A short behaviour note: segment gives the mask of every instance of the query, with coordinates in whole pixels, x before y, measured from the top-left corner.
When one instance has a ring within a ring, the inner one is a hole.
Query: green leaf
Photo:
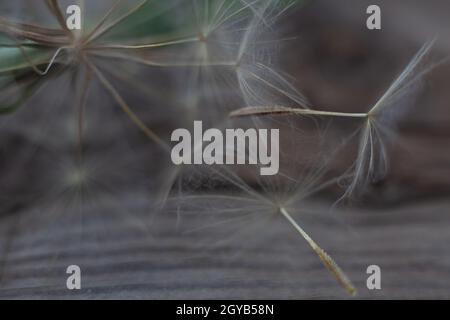
[[[22,46],[22,49],[18,47],[2,41],[0,36],[0,73],[6,73],[11,71],[29,68],[31,69],[31,64],[35,65],[39,65],[49,61],[52,55],[52,51],[48,49],[29,45]]]
[[[237,19],[241,16],[249,13],[252,9],[245,5],[245,2],[238,0],[204,0],[184,1],[178,0],[176,1],[149,1],[128,17],[119,23],[106,34],[102,39],[109,40],[125,40],[150,37],[161,38],[169,38],[188,36],[199,35],[199,27],[225,16],[236,13],[232,18]]]

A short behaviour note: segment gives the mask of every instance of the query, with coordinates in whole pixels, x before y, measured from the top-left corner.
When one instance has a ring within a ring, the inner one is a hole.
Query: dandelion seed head
[[[424,59],[429,53],[435,40],[430,40],[423,45],[396,79],[381,97],[367,113],[367,118],[362,125],[361,130],[358,153],[355,161],[351,169],[353,175],[348,186],[345,190],[343,198],[349,198],[354,197],[364,192],[370,184],[374,183],[385,177],[389,168],[388,145],[392,144],[396,135],[394,129],[401,118],[406,116],[414,103],[414,99],[408,99],[420,83],[424,75],[432,70],[432,66],[424,64]]]
[[[77,187],[81,186],[85,184],[89,181],[89,172],[86,167],[79,166],[81,167],[77,167],[71,168],[71,170],[70,171],[66,173],[66,175],[64,179],[65,183],[66,184],[70,187]]]
[[[329,155],[313,151],[313,148],[321,144],[320,129],[309,135],[305,134],[307,130],[302,131],[297,129],[294,121],[287,123],[279,123],[277,119],[248,118],[233,124],[239,128],[280,128],[282,134],[291,137],[280,146],[280,172],[274,176],[261,176],[259,171],[260,165],[225,165],[193,166],[179,175],[179,182],[175,184],[167,203],[166,212],[172,213],[176,219],[175,225],[184,235],[195,238],[207,239],[206,247],[219,246],[230,242],[239,241],[241,248],[253,248],[261,238],[274,236],[270,229],[276,224],[281,224],[287,220],[287,230],[298,231],[316,253],[327,268],[349,292],[354,292],[354,288],[350,281],[331,258],[311,238],[302,227],[305,216],[314,215],[314,210],[311,209],[311,197],[337,181],[330,181],[327,176],[327,163]],[[251,147],[244,151],[250,160],[251,154]],[[237,151],[225,149],[224,154],[228,155]],[[308,128],[314,132],[314,125]],[[232,124],[228,123],[224,126],[227,128]]]

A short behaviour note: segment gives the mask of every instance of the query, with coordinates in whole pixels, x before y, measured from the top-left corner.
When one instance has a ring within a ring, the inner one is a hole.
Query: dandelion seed
[[[369,181],[374,181],[385,175],[388,165],[388,159],[386,143],[386,138],[391,132],[389,128],[397,119],[389,116],[401,97],[407,92],[407,90],[427,73],[445,61],[433,65],[419,71],[419,66],[432,47],[434,40],[426,42],[409,63],[400,75],[368,112],[360,113],[349,113],[296,108],[281,106],[252,106],[239,109],[230,113],[230,117],[285,115],[295,115],[306,116],[362,119],[363,123],[360,129],[359,148],[355,162],[349,170],[353,172],[351,181],[347,187],[342,198],[349,197],[357,191],[363,190]],[[344,173],[347,176],[349,172]]]
[[[191,173],[187,172],[179,177],[181,186],[168,200],[168,210],[177,213],[177,225],[182,226],[189,233],[197,234],[211,232],[215,238],[232,239],[236,236],[246,235],[246,242],[251,242],[251,235],[260,234],[281,217],[289,223],[305,240],[322,262],[328,271],[335,277],[337,281],[348,293],[354,295],[356,291],[350,280],[334,261],[306,232],[302,226],[292,217],[291,212],[308,215],[308,198],[337,181],[331,181],[325,177],[329,157],[325,155],[323,151],[315,152],[310,148],[321,150],[320,138],[319,134],[307,138],[303,133],[295,131],[293,127],[285,124],[281,131],[305,142],[301,147],[298,139],[295,143],[295,148],[291,145],[295,139],[289,141],[280,151],[289,150],[290,156],[280,157],[283,161],[280,165],[280,171],[277,176],[267,177],[260,177],[256,168],[233,166],[208,166],[200,168],[193,167]],[[299,149],[303,151],[308,150],[309,157],[297,157],[294,151]],[[274,123],[247,124],[251,126],[271,127]],[[221,193],[209,190],[222,190]],[[251,152],[247,149],[246,153],[250,156]]]
[[[323,263],[326,268],[335,276],[339,284],[351,295],[356,295],[356,289],[348,278],[345,274],[330,256],[319,246],[316,243],[297,223],[286,210],[285,208],[281,207],[280,211],[282,214],[302,236],[308,243],[318,256]]]

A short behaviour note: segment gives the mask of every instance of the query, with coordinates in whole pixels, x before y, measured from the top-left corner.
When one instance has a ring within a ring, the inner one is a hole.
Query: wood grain
[[[304,241],[283,221],[268,226],[265,233],[249,234],[222,245],[204,246],[207,241],[218,240],[206,230],[193,241],[188,241],[172,229],[174,218],[164,214],[158,218],[168,223],[159,223],[158,232],[153,234],[141,227],[150,214],[139,205],[135,194],[121,200],[132,204],[129,209],[139,213],[142,223],[136,224],[126,215],[114,217],[96,207],[96,212],[84,211],[81,222],[79,213],[66,211],[58,222],[36,219],[37,212],[28,212],[18,221],[17,217],[3,219],[1,225],[2,245],[0,299],[48,299],[108,299],[112,298],[163,299],[257,299],[304,299],[331,298],[346,299],[350,297],[336,283]],[[311,204],[315,209],[323,212],[312,218],[297,216],[300,221],[304,221],[311,235],[340,265],[356,285],[358,292],[357,298],[371,299],[376,298],[450,298],[450,250],[448,246],[450,239],[450,201],[434,201],[380,211],[356,209],[348,209],[330,213],[322,203]],[[70,291],[65,288],[65,268],[72,263],[82,267],[82,291]],[[382,291],[370,291],[365,288],[366,268],[373,263],[382,268]],[[6,234],[14,235],[5,247]],[[167,230],[161,229],[166,224]]]

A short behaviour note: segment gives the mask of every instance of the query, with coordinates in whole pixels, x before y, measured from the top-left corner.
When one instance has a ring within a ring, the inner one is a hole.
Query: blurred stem
[[[84,41],[84,44],[86,44],[90,42],[94,35],[104,24],[110,16],[116,9],[122,0],[117,0],[113,5],[107,12],[99,22],[93,29],[86,37]]]
[[[93,46],[90,48],[97,49],[134,49],[155,48],[168,46],[187,43],[196,42],[200,41],[201,40],[197,37],[192,37],[188,38],[185,38],[176,40],[161,42],[147,44],[139,45],[101,45]]]
[[[1,17],[0,18],[0,32],[12,38],[17,39],[17,38],[30,40],[34,42],[40,46],[57,46],[66,45],[68,41],[65,36],[58,33],[58,30],[45,28],[38,26],[27,24],[23,24],[9,21]]]
[[[142,122],[138,116],[133,112],[129,106],[114,87],[106,78],[100,70],[89,60],[85,58],[86,63],[87,65],[97,77],[101,83],[128,116],[133,123],[150,139],[155,142],[159,145],[165,150],[170,153],[170,148],[164,141]]]
[[[85,108],[89,90],[92,77],[92,73],[90,69],[86,69],[85,74],[83,78],[83,83],[81,88],[80,95],[78,101],[78,115],[77,119],[78,137],[77,156],[80,164],[82,163],[83,153],[83,140],[84,118]]]
[[[179,63],[173,62],[159,62],[124,54],[117,53],[113,53],[97,52],[93,50],[88,53],[95,56],[114,59],[119,59],[129,61],[148,66],[155,67],[215,67],[213,66],[222,67],[232,67],[236,65],[236,61],[228,61],[206,62],[177,62]]]

